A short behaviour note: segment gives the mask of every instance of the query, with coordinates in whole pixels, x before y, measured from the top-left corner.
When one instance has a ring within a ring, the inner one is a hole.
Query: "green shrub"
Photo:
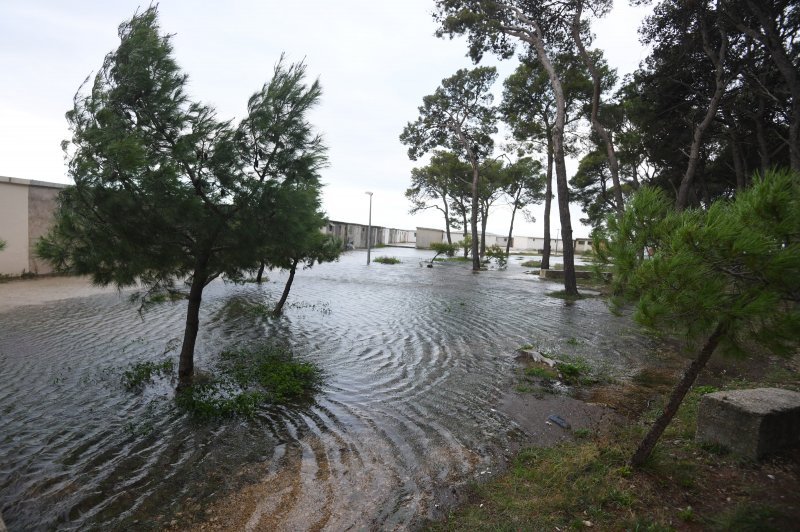
[[[374,259],[373,258],[373,262],[384,264],[397,264],[401,262],[397,257],[395,257],[382,256]]]

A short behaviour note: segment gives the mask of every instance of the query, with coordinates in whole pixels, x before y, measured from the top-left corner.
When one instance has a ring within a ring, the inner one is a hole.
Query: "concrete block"
[[[716,392],[703,396],[699,404],[698,413],[696,439],[702,443],[721,445],[742,456],[756,460],[768,454],[790,447],[800,445],[800,393],[788,390],[773,388],[753,389]]]

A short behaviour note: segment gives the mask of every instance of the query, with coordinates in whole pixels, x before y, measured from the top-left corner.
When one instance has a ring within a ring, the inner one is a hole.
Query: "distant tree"
[[[666,406],[632,457],[632,465],[639,466],[645,462],[697,377],[715,351],[745,353],[746,346],[759,345],[778,353],[790,353],[797,349],[800,326],[800,175],[782,170],[757,179],[751,188],[737,195],[735,201],[716,201],[708,210],[690,209],[679,212],[674,210],[672,200],[660,189],[645,187],[632,197],[621,219],[610,216],[607,244],[595,248],[613,258],[614,284],[617,302],[636,301],[635,319],[659,332],[679,334],[698,353],[674,389]],[[642,253],[646,249],[652,251],[652,257]]]
[[[430,244],[430,248],[436,252],[434,256],[431,260],[428,267],[432,267],[435,261],[440,255],[444,254],[449,257],[452,257],[458,249],[458,245],[451,243],[438,242],[434,242]]]
[[[566,111],[566,102],[561,75],[554,65],[554,54],[572,48],[571,33],[572,14],[575,6],[568,2],[552,2],[540,0],[436,0],[435,18],[441,25],[438,31],[440,35],[466,35],[469,41],[471,57],[477,62],[487,50],[496,53],[502,57],[512,56],[514,49],[512,37],[526,44],[547,73],[555,97],[556,109],[553,131],[553,148],[562,238],[564,245],[563,255],[564,269],[564,290],[567,295],[577,295],[577,278],[575,273],[574,256],[564,145],[564,134]],[[607,0],[596,0],[590,4],[608,4]]]
[[[159,34],[156,7],[150,7],[119,26],[120,46],[108,55],[88,90],[76,94],[73,108],[67,115],[73,138],[64,144],[70,155],[69,173],[76,184],[61,192],[53,228],[37,245],[38,253],[61,269],[91,275],[95,284],[125,286],[142,283],[151,294],[172,286],[175,280],[185,280],[189,287],[186,322],[179,360],[179,389],[191,384],[194,371],[194,350],[199,327],[199,313],[204,287],[220,276],[237,279],[257,266],[267,245],[276,239],[270,225],[294,204],[296,190],[318,190],[318,169],[325,163],[324,147],[305,117],[321,96],[318,82],[306,86],[304,65],[277,63],[272,80],[249,100],[247,116],[236,129],[228,122],[217,120],[213,108],[191,100],[186,94],[187,75],[181,72],[172,56],[171,36]]]
[[[546,187],[544,203],[544,245],[542,253],[541,268],[549,270],[551,247],[551,203],[554,196],[552,187],[554,163],[554,153],[553,130],[556,118],[556,103],[548,74],[534,58],[523,58],[515,72],[504,81],[503,101],[499,107],[500,115],[510,128],[516,141],[531,143],[535,150],[546,152]],[[592,86],[577,58],[570,53],[563,53],[556,56],[553,61],[556,69],[560,74],[565,100],[565,118],[564,143],[566,152],[573,151],[575,126],[582,115],[582,108],[591,93]]]
[[[342,250],[342,242],[334,236],[322,234],[317,227],[317,231],[304,236],[301,246],[295,241],[293,250],[288,252],[282,261],[272,260],[271,264],[281,267],[289,271],[289,276],[283,290],[281,297],[273,310],[273,314],[277,317],[281,314],[290,292],[298,265],[302,264],[304,269],[310,268],[316,263],[332,262],[338,260]]]
[[[280,315],[290,292],[298,266],[310,268],[317,263],[336,261],[342,252],[342,242],[333,236],[323,234],[320,229],[328,223],[321,209],[319,190],[319,181],[315,179],[307,179],[288,184],[271,199],[270,209],[275,215],[270,219],[271,229],[270,237],[262,248],[263,262],[271,270],[276,268],[288,271],[289,275],[282,294],[273,311],[274,316]]]
[[[452,76],[445,79],[432,95],[425,96],[416,121],[408,123],[400,137],[401,142],[409,147],[408,156],[414,160],[435,148],[448,148],[464,156],[472,168],[472,184],[471,229],[473,237],[473,271],[480,270],[477,221],[479,205],[480,165],[493,150],[493,135],[497,130],[495,109],[492,105],[493,97],[489,91],[498,76],[494,67],[478,67],[472,70],[462,69]]]
[[[518,210],[523,210],[532,205],[541,203],[544,199],[545,177],[541,172],[541,163],[529,157],[522,157],[504,168],[504,192],[510,200],[510,204],[512,208],[512,213],[505,254],[509,255],[513,232],[515,217]]]
[[[480,234],[479,253],[480,259],[484,259],[486,252],[486,232],[490,210],[493,205],[504,195],[507,178],[502,160],[490,159],[483,162],[481,166],[481,179],[478,194],[479,198],[478,205],[479,210],[478,215],[480,222]]]
[[[0,239],[0,251],[4,250],[7,244],[5,240]]]
[[[412,207],[409,213],[414,214],[426,209],[433,208],[440,211],[444,217],[446,230],[447,242],[452,243],[450,228],[453,223],[453,216],[450,211],[450,204],[463,187],[463,181],[470,173],[469,165],[460,160],[456,153],[437,150],[433,154],[428,165],[412,169],[412,183],[405,193],[407,199],[411,201]]]

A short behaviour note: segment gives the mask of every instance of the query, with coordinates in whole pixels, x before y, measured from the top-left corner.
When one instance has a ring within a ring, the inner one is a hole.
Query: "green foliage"
[[[398,264],[402,261],[399,258],[395,257],[383,256],[381,256],[374,259],[373,258],[373,262],[375,262],[383,264]]]
[[[500,269],[504,269],[507,264],[507,257],[504,249],[495,244],[486,249],[486,256],[490,259],[495,260],[497,264]]]
[[[465,256],[469,255],[471,253],[472,245],[472,236],[468,233],[458,244],[463,251]]]
[[[796,345],[796,331],[800,329],[800,315],[797,304],[800,292],[800,176],[786,171],[774,171],[757,180],[751,188],[739,194],[733,202],[715,202],[708,211],[690,210],[676,213],[662,191],[646,188],[634,196],[620,221],[609,217],[609,238],[606,247],[599,247],[606,260],[613,256],[613,282],[618,304],[631,299],[637,302],[635,317],[640,323],[659,331],[679,333],[689,340],[704,340],[719,323],[724,329],[722,344],[729,352],[739,352],[747,342],[755,342],[781,354]]]
[[[253,416],[263,406],[294,403],[311,399],[321,383],[321,371],[311,363],[294,361],[290,351],[268,344],[226,350],[221,353],[216,377],[205,379],[179,391],[176,397],[177,404],[195,419],[204,420],[233,416]]]
[[[171,36],[160,33],[156,6],[151,6],[119,26],[120,47],[108,54],[97,75],[75,95],[73,109],[66,114],[73,138],[63,144],[69,159],[69,175],[76,184],[62,191],[52,230],[37,243],[37,253],[60,270],[89,275],[99,285],[131,286],[141,283],[146,289],[145,298],[186,279],[191,286],[185,345],[179,370],[181,380],[191,377],[194,339],[198,328],[189,326],[199,309],[203,287],[219,276],[238,281],[265,260],[281,268],[292,258],[308,262],[323,260],[317,250],[330,247],[317,234],[324,221],[320,206],[319,170],[326,164],[325,147],[306,117],[322,95],[318,82],[305,84],[305,65],[277,62],[271,80],[249,98],[246,117],[237,125],[218,119],[212,107],[190,99],[186,92],[188,78],[174,61]]]
[[[166,359],[159,363],[150,361],[135,363],[123,372],[121,379],[123,386],[129,389],[139,389],[152,381],[154,377],[174,377],[175,365],[174,360],[170,359]]]
[[[442,242],[435,242],[430,244],[430,248],[435,251],[437,256],[444,253],[447,257],[453,257],[458,249],[458,244],[450,244]]]
[[[519,264],[523,267],[528,268],[538,268],[542,265],[540,260],[529,260],[521,263]]]

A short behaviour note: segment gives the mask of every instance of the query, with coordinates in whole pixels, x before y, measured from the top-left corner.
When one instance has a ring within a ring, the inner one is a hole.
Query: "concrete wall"
[[[346,245],[351,242],[354,248],[367,248],[367,238],[368,226],[366,225],[335,221],[329,221],[328,225],[322,229],[323,233],[333,235],[340,239]],[[410,230],[405,230],[376,226],[372,226],[370,242],[371,246],[407,243],[413,243],[415,240],[415,232]]]
[[[0,252],[0,274],[13,275],[17,276],[25,272],[44,274],[52,272],[50,266],[35,258],[34,250],[37,241],[50,228],[56,206],[58,193],[67,185],[5,177],[0,176],[0,238],[7,242],[6,249]]]
[[[28,205],[28,186],[22,180],[0,177],[0,238],[6,242],[6,248],[0,252],[0,274],[13,275],[19,275],[29,267]]]
[[[39,274],[53,273],[53,268],[48,264],[35,256],[35,247],[38,240],[48,232],[52,224],[54,214],[58,205],[57,200],[61,188],[33,185],[28,187],[28,215],[29,261],[28,270]]]
[[[417,227],[416,234],[416,247],[422,249],[429,249],[432,243],[441,243],[446,241],[446,235],[445,231],[441,230],[421,227]]]

